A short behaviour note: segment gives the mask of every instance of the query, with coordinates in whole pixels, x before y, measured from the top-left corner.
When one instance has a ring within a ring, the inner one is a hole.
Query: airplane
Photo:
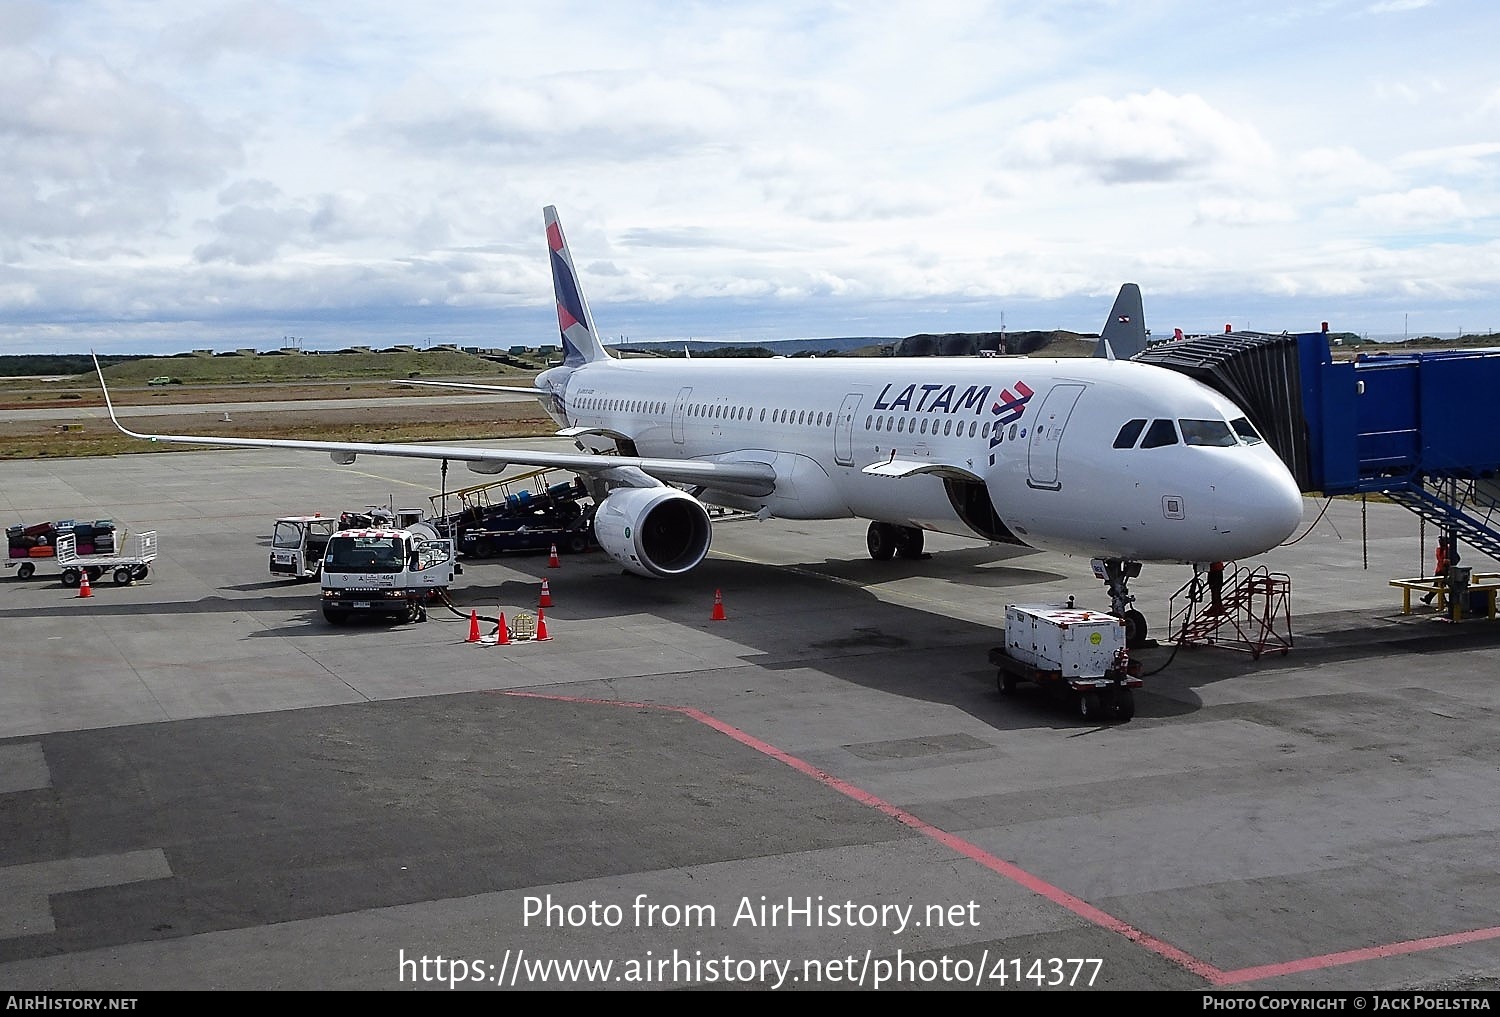
[[[1149,334],[1145,327],[1145,321],[1140,290],[1137,284],[1127,282],[1121,288],[1100,335],[1094,355],[1098,357],[1130,358],[1147,347]]]
[[[867,551],[876,560],[922,558],[926,530],[1092,558],[1132,647],[1144,644],[1148,626],[1127,587],[1145,561],[1204,566],[1254,556],[1281,544],[1302,520],[1302,497],[1294,478],[1239,407],[1218,392],[1176,371],[1112,356],[1050,359],[1032,357],[683,359],[628,360],[612,356],[600,342],[555,207],[543,210],[564,359],[526,387],[458,385],[535,395],[579,453],[456,446],[137,433],[121,425],[104,389],[111,420],[126,435],[157,442],[320,451],[346,466],[362,454],[462,461],[475,473],[496,474],[511,466],[560,468],[585,476],[596,493],[595,540],[624,570],[647,577],[681,577],[705,560],[713,537],[709,505],[780,519],[868,519]]]

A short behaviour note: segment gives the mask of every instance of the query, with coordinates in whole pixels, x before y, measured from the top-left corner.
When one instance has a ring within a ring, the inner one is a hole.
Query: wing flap
[[[861,472],[868,475],[895,478],[901,478],[920,475],[932,475],[948,479],[975,481],[982,481],[981,477],[966,467],[941,462],[901,460],[893,458],[889,460],[864,467]]]

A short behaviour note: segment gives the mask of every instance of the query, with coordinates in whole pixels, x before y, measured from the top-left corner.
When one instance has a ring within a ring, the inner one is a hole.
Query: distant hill
[[[1087,356],[1092,354],[1097,336],[1055,330],[1000,332],[921,334],[905,337],[849,337],[785,340],[756,344],[702,341],[633,344],[613,348],[622,353],[647,356],[682,357],[685,350],[694,356],[714,357],[835,356],[972,356],[987,352],[1001,354],[1030,354],[1043,350],[1052,356]]]
[[[90,356],[82,354],[46,354],[42,355],[0,355],[0,377],[60,377],[71,376],[93,371],[93,362]],[[99,355],[99,363],[104,367],[152,358],[145,355]]]

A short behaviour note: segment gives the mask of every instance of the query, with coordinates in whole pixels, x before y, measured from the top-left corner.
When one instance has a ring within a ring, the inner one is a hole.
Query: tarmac
[[[79,594],[50,573],[0,583],[0,987],[15,990],[750,988],[1181,990],[1480,990],[1500,987],[1500,747],[1500,623],[1444,620],[1388,585],[1430,569],[1433,532],[1399,507],[1376,501],[1307,499],[1303,531],[1254,563],[1288,584],[1267,652],[1169,643],[1170,608],[1190,569],[1147,565],[1132,588],[1161,645],[1136,652],[1147,674],[1132,721],[1096,726],[1027,687],[1002,696],[988,658],[1009,603],[1109,604],[1087,560],[930,535],[924,561],[869,561],[862,522],[723,521],[708,562],[677,581],[629,576],[603,554],[518,556],[466,563],[445,610],[421,624],[326,626],[312,585],[270,578],[267,545],[275,517],[387,503],[425,507],[441,482],[436,464],[370,457],[340,468],[321,455],[270,451],[194,451],[0,463],[0,511],[7,523],[102,518],[159,535],[160,555],[146,581]],[[469,644],[470,617],[535,611],[542,579],[549,580],[548,641]],[[1465,547],[1466,566],[1500,569]],[[455,469],[449,490],[482,480]]]

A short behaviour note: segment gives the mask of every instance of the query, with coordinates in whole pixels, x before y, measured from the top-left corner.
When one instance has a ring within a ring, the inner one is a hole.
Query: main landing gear
[[[911,560],[923,558],[924,531],[919,528],[872,521],[869,526],[867,534],[867,545],[871,557],[876,560],[889,560],[894,557]]]
[[[1141,562],[1118,559],[1093,559],[1091,562],[1095,575],[1105,583],[1111,599],[1110,613],[1122,619],[1125,625],[1126,644],[1128,648],[1137,648],[1147,645],[1147,624],[1145,616],[1131,607],[1135,598],[1128,591],[1128,580],[1140,576]]]

